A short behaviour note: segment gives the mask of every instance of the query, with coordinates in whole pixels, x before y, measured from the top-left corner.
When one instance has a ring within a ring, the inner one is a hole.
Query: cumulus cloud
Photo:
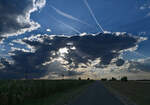
[[[0,3],[0,13],[1,11],[0,18],[0,38],[1,36],[5,37],[15,35],[22,34],[26,32],[29,32],[36,29],[40,27],[40,25],[32,20],[30,18],[31,13],[40,9],[45,5],[46,1],[47,0],[20,0],[22,1],[14,0],[1,0]]]
[[[11,58],[13,59],[14,63],[8,68],[6,69],[8,70],[13,67],[14,70],[22,72],[28,69],[30,73],[43,72],[41,73],[43,74],[39,76],[47,75],[48,78],[57,77],[63,75],[67,76],[84,75],[88,73],[87,68],[98,68],[100,72],[101,70],[106,71],[111,70],[108,72],[110,72],[114,69],[120,68],[118,70],[124,69],[124,64],[127,68],[129,67],[129,63],[128,63],[120,56],[122,52],[129,51],[134,51],[138,47],[138,43],[142,41],[147,40],[146,39],[142,37],[138,37],[125,33],[102,33],[98,34],[90,34],[74,36],[69,36],[43,35],[39,34],[37,35],[33,35],[33,36],[22,39],[22,41],[14,41],[17,42],[26,43],[26,45],[31,46],[30,49],[34,48],[34,52],[28,51],[22,48],[22,51],[21,49],[13,48],[11,54]]]
[[[139,9],[141,10],[150,9],[150,2],[148,0],[145,4],[141,5]]]
[[[47,32],[51,32],[51,29],[46,29]]]
[[[147,1],[144,1],[140,4],[139,9],[142,11],[148,10],[146,11],[147,13],[146,17],[149,17],[150,15],[150,11],[149,13],[150,7],[150,1],[149,0],[145,0]],[[139,0],[139,2],[140,2],[140,1]]]
[[[132,68],[139,67],[135,65],[134,67],[135,63],[131,62],[124,60],[121,56],[122,53],[128,51],[134,51],[138,48],[138,44],[142,41],[146,40],[146,38],[142,37],[133,36],[133,35],[125,33],[120,33],[116,32],[118,33],[108,33],[90,34],[86,34],[86,33],[79,35],[74,36],[54,35],[46,35],[48,34],[42,35],[40,34],[27,37],[21,40],[16,40],[13,42],[23,44],[27,46],[29,46],[28,49],[12,47],[11,55],[10,55],[13,61],[13,63],[9,65],[5,66],[4,64],[6,70],[8,70],[21,73],[28,71],[32,78],[41,78],[41,77],[49,79],[55,78],[70,77],[74,77],[82,75],[83,76],[91,76],[97,73],[105,74],[113,72],[119,72],[123,70],[130,72],[129,70],[134,71],[134,69],[128,69],[132,67]],[[39,74],[40,72],[40,75],[33,76],[33,74]],[[34,51],[30,50],[34,48]],[[141,71],[145,71],[142,68]],[[23,74],[22,77],[24,76]]]

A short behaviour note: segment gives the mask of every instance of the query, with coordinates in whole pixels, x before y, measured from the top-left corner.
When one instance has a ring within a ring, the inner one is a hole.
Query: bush
[[[107,81],[107,78],[102,78],[101,81]]]
[[[78,80],[81,80],[81,77],[79,77]]]
[[[121,78],[121,81],[123,81],[127,82],[128,80],[129,79],[125,76]]]
[[[87,78],[87,80],[90,80],[90,78]]]
[[[115,77],[111,77],[113,78],[109,81],[116,81],[117,79]]]

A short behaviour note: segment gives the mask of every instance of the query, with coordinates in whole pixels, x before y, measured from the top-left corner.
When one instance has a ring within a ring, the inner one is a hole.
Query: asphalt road
[[[79,97],[72,101],[69,105],[124,105],[124,104],[109,92],[102,84],[102,83],[99,82],[101,81],[96,81],[96,82],[89,86]]]

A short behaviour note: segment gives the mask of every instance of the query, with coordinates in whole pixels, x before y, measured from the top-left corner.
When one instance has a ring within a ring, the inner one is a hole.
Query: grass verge
[[[134,102],[138,105],[150,105],[150,90],[149,92],[150,87],[150,83],[146,82],[148,83],[143,82],[131,81],[126,82],[116,81],[105,81],[107,82],[103,82],[106,87],[111,91],[113,92],[111,93],[117,92],[124,96],[126,96],[129,100]]]

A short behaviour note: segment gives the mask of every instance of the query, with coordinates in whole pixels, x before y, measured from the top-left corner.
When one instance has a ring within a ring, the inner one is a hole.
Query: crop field
[[[106,81],[108,82],[103,82],[106,87],[112,91],[114,90],[118,92],[127,97],[129,97],[127,98],[138,105],[150,105],[150,81],[130,81],[126,82],[116,81]]]
[[[53,97],[57,94],[58,94],[57,96],[58,100],[59,98],[58,96],[63,93],[66,93],[66,95],[68,91],[73,91],[87,84],[91,83],[91,81],[77,80],[0,80],[0,105],[30,105],[28,104],[24,104],[31,101],[40,100],[48,98],[52,98]],[[56,100],[57,102],[57,99],[55,99]],[[50,103],[48,104],[50,105]]]

